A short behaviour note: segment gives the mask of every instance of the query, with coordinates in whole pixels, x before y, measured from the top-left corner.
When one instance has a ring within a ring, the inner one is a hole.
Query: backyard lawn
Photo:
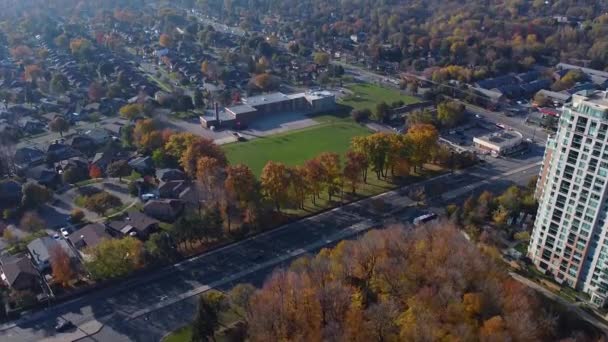
[[[371,133],[367,128],[348,120],[337,120],[332,122],[327,122],[301,130],[276,135],[269,137],[259,138],[246,142],[240,142],[229,144],[223,146],[229,160],[232,165],[241,163],[249,166],[258,177],[266,163],[270,160],[284,163],[288,165],[299,165],[323,152],[332,152],[343,154],[348,150],[352,137]]]
[[[342,104],[353,108],[354,109],[367,109],[374,110],[377,104],[383,102],[390,104],[400,100],[407,104],[419,102],[417,98],[401,94],[398,90],[371,84],[357,84],[346,87],[355,94],[343,98],[340,102]]]

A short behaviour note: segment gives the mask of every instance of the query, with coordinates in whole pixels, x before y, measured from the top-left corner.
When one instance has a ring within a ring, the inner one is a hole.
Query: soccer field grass
[[[352,137],[372,133],[367,128],[353,122],[341,120],[316,126],[301,130],[248,141],[229,144],[223,146],[231,165],[242,164],[248,165],[258,177],[268,160],[284,163],[288,165],[299,165],[323,152],[334,152],[343,154],[348,150]]]
[[[417,98],[401,94],[399,91],[394,89],[371,84],[355,84],[357,85],[347,86],[348,89],[354,92],[354,94],[344,98],[339,102],[345,105],[352,107],[354,109],[366,109],[374,110],[377,104],[383,102],[390,104],[400,100],[407,104],[419,102]]]

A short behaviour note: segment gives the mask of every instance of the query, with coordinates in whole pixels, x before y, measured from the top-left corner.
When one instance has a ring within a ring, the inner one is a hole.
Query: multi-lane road
[[[23,319],[0,327],[0,340],[4,342],[17,341],[66,341],[82,339],[90,341],[152,341],[160,339],[162,335],[188,322],[194,312],[196,295],[211,288],[227,289],[239,282],[252,282],[258,284],[275,268],[286,264],[294,258],[334,244],[341,240],[353,238],[369,229],[384,226],[387,212],[377,212],[372,199],[366,199],[282,227],[130,281],[125,283],[98,291],[42,311],[24,315]],[[432,208],[440,208],[449,203],[458,202],[473,192],[488,189],[498,192],[515,183],[523,185],[539,171],[540,151],[533,151],[520,159],[495,159],[482,165],[454,174],[445,175],[425,182],[428,186],[446,190],[430,200]],[[427,208],[417,208],[406,195],[407,191],[400,189],[377,196],[386,202],[392,222],[408,222]],[[67,318],[79,327],[74,331],[56,335],[53,326],[57,317]]]

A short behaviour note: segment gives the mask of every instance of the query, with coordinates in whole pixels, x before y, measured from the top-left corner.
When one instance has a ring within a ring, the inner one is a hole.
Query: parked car
[[[74,327],[73,323],[71,321],[61,318],[57,320],[57,323],[55,327],[55,331],[58,332],[64,332]]]
[[[67,227],[63,227],[59,229],[61,230],[60,231],[63,237],[66,238],[68,237],[71,232],[71,228]]]

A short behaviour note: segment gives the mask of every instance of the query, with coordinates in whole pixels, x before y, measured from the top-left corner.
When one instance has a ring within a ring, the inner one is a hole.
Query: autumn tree
[[[42,76],[43,72],[42,68],[39,65],[33,64],[25,66],[24,75],[26,81],[30,82],[34,82],[39,78]]]
[[[497,197],[497,203],[501,206],[507,211],[512,214],[518,213],[521,208],[522,195],[521,190],[515,185],[508,188],[504,193]]]
[[[172,46],[172,40],[170,36],[166,34],[161,34],[159,38],[159,45],[163,47],[167,48]]]
[[[196,178],[210,198],[215,200],[217,204],[221,200],[222,192],[225,180],[225,173],[224,166],[216,159],[211,157],[203,156],[198,159],[196,169]]]
[[[170,136],[168,140],[165,144],[163,148],[167,154],[174,158],[175,160],[179,160],[182,156],[188,147],[192,144],[199,138],[197,135],[187,132],[183,132],[179,133],[176,133]]]
[[[259,186],[254,174],[249,167],[243,164],[239,164],[234,166],[228,166],[226,169],[226,176],[225,185],[226,189],[238,202],[241,208],[245,208],[250,203],[257,201],[259,198]]]
[[[40,231],[44,229],[46,225],[36,212],[32,211],[27,211],[22,217],[18,226],[23,230],[31,233]]]
[[[247,289],[244,293],[248,339],[252,341],[291,341],[295,340],[316,341],[426,341],[443,340],[500,341],[507,340],[528,341],[555,340],[554,317],[545,310],[545,303],[536,300],[536,294],[509,276],[500,264],[466,239],[453,225],[443,222],[406,231],[399,227],[370,231],[357,241],[343,241],[333,248],[321,251],[318,255],[304,257],[294,261],[288,269],[277,270],[267,279],[262,288],[252,293]]]
[[[179,162],[182,167],[183,167],[184,171],[192,177],[196,177],[198,160],[203,157],[207,157],[215,159],[220,164],[218,165],[226,166],[228,162],[224,152],[210,139],[199,137],[188,145],[180,157]]]
[[[63,133],[68,131],[70,126],[69,122],[62,116],[55,116],[49,123],[49,129],[54,132],[59,132],[61,137],[63,137]]]
[[[331,196],[341,192],[342,186],[342,175],[339,155],[335,153],[326,152],[321,154],[317,157],[322,168],[323,175],[322,180],[325,189],[327,189],[329,201],[333,200]]]
[[[303,166],[294,166],[292,167],[288,167],[287,171],[289,175],[290,182],[290,186],[288,192],[291,202],[301,209],[304,209],[304,203],[306,198],[311,191],[311,187],[307,181],[307,169]]]
[[[361,182],[365,182],[367,173],[368,164],[367,159],[364,154],[350,150],[346,154],[346,162],[344,166],[343,173],[345,181],[350,185],[351,191],[353,194],[356,193],[357,188]]]
[[[88,92],[88,98],[92,101],[96,102],[100,100],[101,98],[105,96],[105,92],[106,92],[105,88],[98,82],[93,82],[89,85]]]
[[[307,185],[309,189],[312,199],[313,204],[316,204],[316,200],[320,195],[321,190],[322,192],[323,186],[324,172],[323,167],[317,157],[310,160],[306,161],[304,167],[306,171],[305,174]]]
[[[117,197],[105,191],[103,191],[96,194],[87,197],[84,204],[85,208],[94,212],[101,216],[105,214],[109,210],[120,206],[124,203]]]
[[[258,88],[261,90],[266,91],[270,90],[275,88],[278,84],[276,77],[273,76],[267,73],[263,73],[263,74],[256,75],[253,79],[253,84]]]
[[[50,263],[52,271],[53,280],[62,287],[66,288],[70,286],[70,282],[74,279],[75,273],[73,267],[72,261],[68,253],[60,246],[58,245],[51,249],[50,254]]]
[[[89,168],[89,176],[91,179],[95,179],[103,177],[103,173],[101,169],[98,165],[94,164],[92,164]]]
[[[324,52],[316,52],[313,57],[313,59],[314,63],[322,66],[326,66],[329,64],[330,60],[330,56],[328,53]]]
[[[406,138],[410,147],[410,160],[415,170],[417,166],[421,166],[430,159],[431,152],[437,147],[438,135],[437,129],[433,125],[427,124],[419,124],[411,127],[407,130]]]
[[[144,113],[144,109],[142,104],[137,103],[133,103],[131,104],[127,104],[120,108],[119,112],[121,116],[127,119],[132,119]]]
[[[88,39],[82,38],[78,38],[70,40],[69,47],[72,54],[79,58],[88,58],[92,51],[92,43]]]
[[[287,168],[284,164],[271,161],[268,161],[261,173],[260,180],[263,192],[275,205],[276,210],[280,212],[281,206],[287,202],[288,198],[288,194],[286,190],[289,186],[290,182],[289,175]]]

